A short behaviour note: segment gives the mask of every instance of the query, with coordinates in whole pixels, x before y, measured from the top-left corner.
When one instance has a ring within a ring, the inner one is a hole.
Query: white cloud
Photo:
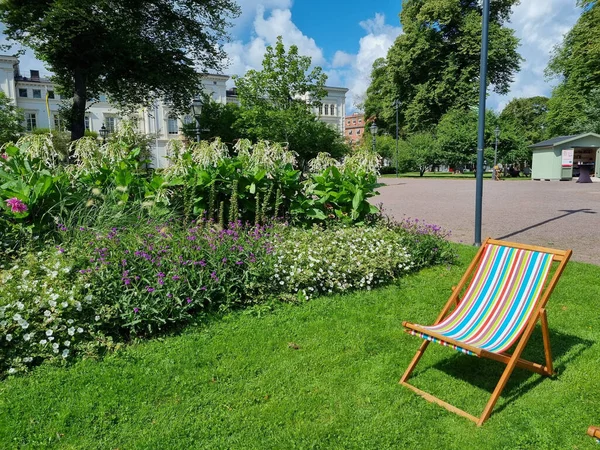
[[[368,33],[359,40],[359,52],[355,55],[347,55],[351,57],[345,60],[353,59],[350,66],[350,71],[346,77],[346,85],[349,89],[347,96],[347,111],[352,113],[356,106],[364,101],[367,88],[370,84],[370,80],[373,62],[378,58],[387,56],[387,52],[402,31],[400,27],[396,27],[386,24],[384,15],[377,13],[373,18],[360,22],[360,26]],[[333,66],[335,67],[336,58],[334,56],[334,62]],[[337,59],[340,62],[341,57]]]
[[[581,9],[576,6],[574,0],[528,0],[522,2],[514,8],[511,21],[507,26],[514,28],[516,36],[521,40],[518,50],[525,60],[522,64],[521,71],[516,75],[509,94],[502,96],[491,94],[488,101],[488,107],[500,111],[514,98],[527,97],[539,95],[550,96],[552,88],[557,82],[546,80],[544,72],[555,46],[561,43],[564,35],[573,27],[580,15]]]
[[[342,51],[336,51],[333,58],[332,65],[335,68],[348,66],[354,61],[355,57],[355,56]]]
[[[255,16],[253,24],[252,38],[247,42],[239,40],[225,44],[224,48],[228,56],[227,67],[224,72],[230,75],[243,75],[250,69],[260,69],[267,45],[275,45],[278,36],[282,36],[283,42],[287,49],[292,45],[297,45],[299,54],[311,57],[312,65],[324,66],[326,62],[322,51],[317,45],[314,39],[307,36],[293,23],[291,9],[274,9],[267,14],[264,4],[259,4],[255,9]]]

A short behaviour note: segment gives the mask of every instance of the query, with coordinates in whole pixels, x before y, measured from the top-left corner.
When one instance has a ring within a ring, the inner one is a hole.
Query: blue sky
[[[243,75],[249,68],[259,69],[266,46],[274,43],[278,35],[282,35],[286,46],[294,44],[298,46],[301,53],[312,57],[313,63],[322,67],[329,77],[327,85],[348,87],[347,110],[351,111],[360,106],[368,86],[372,63],[377,57],[384,57],[397,36],[402,32],[398,17],[402,0],[361,2],[334,0],[237,0],[242,10],[242,15],[236,19],[230,32],[232,40],[224,45],[228,55],[227,67],[222,71],[229,75]],[[563,36],[575,23],[581,12],[575,5],[576,0],[523,0],[513,10],[510,26],[515,29],[517,37],[521,39],[520,53],[526,60],[511,86],[511,92],[505,96],[489,95],[488,107],[499,111],[513,98],[550,94],[553,82],[545,79],[543,72],[554,46],[561,42]],[[44,72],[42,64],[29,51],[21,60],[21,70],[40,69]],[[5,41],[0,33],[0,45]]]

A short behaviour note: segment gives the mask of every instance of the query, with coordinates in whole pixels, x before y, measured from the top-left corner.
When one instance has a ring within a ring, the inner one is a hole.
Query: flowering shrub
[[[342,292],[354,289],[370,289],[379,284],[390,282],[413,268],[410,253],[397,238],[395,232],[382,227],[355,227],[351,228],[323,229],[315,228],[309,230],[289,229],[282,240],[275,247],[274,255],[276,259],[273,277],[280,292],[293,295],[301,299],[308,299],[323,293]]]
[[[72,351],[85,341],[89,341],[94,334],[93,323],[89,319],[89,304],[92,298],[83,296],[80,285],[72,283],[71,276],[72,267],[70,261],[59,252],[55,250],[30,254],[8,269],[0,272],[0,374],[24,371],[44,360],[61,361],[69,357]]]

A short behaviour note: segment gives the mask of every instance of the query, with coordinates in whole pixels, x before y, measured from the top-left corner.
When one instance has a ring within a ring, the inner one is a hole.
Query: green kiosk
[[[532,158],[531,179],[536,180],[571,180],[576,177],[580,183],[592,182],[591,176],[600,178],[600,135],[593,133],[585,133],[580,135],[562,136],[556,137],[533,145],[529,147],[532,151]]]

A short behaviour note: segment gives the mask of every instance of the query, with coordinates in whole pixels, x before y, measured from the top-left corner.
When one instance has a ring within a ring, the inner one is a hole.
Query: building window
[[[61,125],[61,120],[59,115],[58,114],[54,114],[53,117],[54,125],[54,129],[59,131],[63,131]]]
[[[332,116],[335,115],[335,106],[336,105],[332,104],[330,106],[330,113]]]
[[[27,93],[27,89],[21,88],[19,88],[19,97],[27,98],[28,97]]]
[[[351,123],[349,119],[347,122],[347,125],[351,125],[349,124]]]
[[[329,105],[325,104],[327,105],[324,105],[324,115],[329,115]]]
[[[348,135],[352,135],[353,133],[353,131],[351,130],[349,130]]]
[[[26,113],[24,114],[25,118],[25,122],[26,130],[29,131],[33,131],[37,127],[36,114],[34,113]]]
[[[359,119],[358,122],[359,124],[362,123],[362,119]]]
[[[319,115],[322,115],[323,111],[323,109],[322,105],[319,105],[318,111],[319,109]]]
[[[41,99],[41,90],[39,89],[34,89],[32,90],[33,94],[32,97],[36,99]]]
[[[55,95],[54,91],[49,90],[50,91],[47,91],[48,100],[49,99],[55,99]]]
[[[359,128],[357,131],[357,135],[359,135],[361,131]]]
[[[188,115],[185,115],[183,119],[183,123],[187,125],[191,124],[193,123],[193,119],[192,116]]]
[[[85,130],[90,131],[90,118],[89,116],[85,116],[84,121]]]
[[[178,121],[177,117],[171,116],[169,116],[167,126],[168,134],[178,134],[179,132],[178,125]]]
[[[356,125],[357,121],[356,123],[356,120],[353,120],[353,125]]]
[[[105,126],[107,130],[111,133],[114,133],[116,130],[116,118],[111,116],[107,116],[109,117],[105,117]]]

